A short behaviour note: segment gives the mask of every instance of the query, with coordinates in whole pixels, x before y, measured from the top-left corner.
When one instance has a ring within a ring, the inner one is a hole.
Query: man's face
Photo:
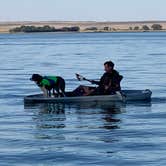
[[[108,64],[104,65],[104,70],[107,72],[111,72],[112,71],[112,67],[107,65]]]

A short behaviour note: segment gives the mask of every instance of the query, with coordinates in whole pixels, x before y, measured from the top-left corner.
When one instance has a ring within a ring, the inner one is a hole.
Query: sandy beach
[[[113,31],[120,32],[127,31],[125,32],[132,31],[133,31],[134,27],[139,27],[140,31],[143,25],[147,25],[150,29],[153,24],[159,24],[162,26],[162,30],[165,31],[166,29],[166,21],[151,21],[127,22],[104,22],[86,21],[41,21],[37,22],[26,21],[22,22],[0,22],[0,33],[9,33],[9,30],[13,28],[23,26],[21,25],[30,26],[43,26],[47,25],[52,26],[56,28],[69,27],[75,26],[79,26],[80,28],[80,32],[92,31],[94,30],[86,30],[93,27],[96,27],[98,32],[107,31]],[[107,26],[106,30],[103,29]]]

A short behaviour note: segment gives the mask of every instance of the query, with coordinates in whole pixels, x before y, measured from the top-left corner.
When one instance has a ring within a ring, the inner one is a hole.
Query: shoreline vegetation
[[[10,33],[21,33],[19,32],[28,33],[43,32],[79,32],[80,30],[81,29],[77,26],[73,27],[68,27],[56,28],[52,26],[47,25],[43,26],[26,26],[22,25],[24,26],[17,27],[9,30]]]
[[[166,31],[166,21],[152,21],[132,22],[104,22],[84,21],[81,22],[77,21],[51,21],[49,22],[0,22],[0,33],[22,33],[51,32],[145,32],[162,31]]]

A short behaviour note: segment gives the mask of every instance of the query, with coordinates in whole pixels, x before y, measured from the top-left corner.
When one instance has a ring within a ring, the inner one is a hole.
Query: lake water
[[[101,166],[114,165],[138,166],[145,165],[157,166],[166,165],[166,58],[166,33],[69,33],[65,34],[45,33],[39,34],[0,34],[0,59],[1,63],[0,68],[0,165],[5,166],[9,166],[14,165],[18,166],[37,165],[47,166],[54,165],[58,166],[95,165]],[[29,106],[24,106],[23,98],[24,96],[40,92],[39,88],[32,82],[29,79],[32,73],[40,73],[43,75],[59,75],[65,78],[67,84],[66,89],[70,90],[75,88],[81,84],[88,84],[85,82],[78,82],[75,78],[74,73],[79,73],[89,78],[98,79],[103,73],[103,63],[107,60],[111,60],[116,64],[115,68],[124,76],[122,83],[122,89],[151,89],[153,94],[151,103],[116,104],[117,103],[103,104],[105,105],[91,103],[71,105],[42,104]]]

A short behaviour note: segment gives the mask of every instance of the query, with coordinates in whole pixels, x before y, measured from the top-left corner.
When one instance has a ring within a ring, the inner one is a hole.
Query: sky
[[[0,0],[0,21],[136,21],[157,20],[166,20],[166,0]]]

